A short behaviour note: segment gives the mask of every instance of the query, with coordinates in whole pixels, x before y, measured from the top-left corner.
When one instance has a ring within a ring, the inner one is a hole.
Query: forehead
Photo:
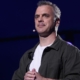
[[[43,14],[44,13],[53,14],[53,7],[48,5],[40,5],[42,6],[38,6],[36,10],[35,14]]]

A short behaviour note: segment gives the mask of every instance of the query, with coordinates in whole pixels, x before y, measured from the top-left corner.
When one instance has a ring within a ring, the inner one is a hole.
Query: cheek
[[[50,25],[54,25],[54,20],[52,19],[51,18]]]
[[[34,21],[36,25],[38,21],[35,19],[34,20]]]
[[[49,26],[51,26],[55,23],[52,21],[48,21],[47,24]]]
[[[54,22],[55,21],[51,18],[47,20],[46,23],[49,24],[53,24]]]
[[[36,23],[36,19],[34,22],[35,22],[35,26],[37,22]]]
[[[37,21],[35,21],[35,28],[37,28]]]

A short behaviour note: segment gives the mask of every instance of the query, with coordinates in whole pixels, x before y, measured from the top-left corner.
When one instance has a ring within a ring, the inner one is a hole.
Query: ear
[[[56,19],[55,24],[55,30],[57,33],[58,29],[58,28],[60,24],[60,19]]]
[[[60,24],[60,19],[58,17],[56,20],[56,26],[57,28]]]

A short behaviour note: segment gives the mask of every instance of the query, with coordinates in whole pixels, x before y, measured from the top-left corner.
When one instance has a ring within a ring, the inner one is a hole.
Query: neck
[[[41,47],[42,46],[46,46],[50,44],[54,43],[54,42],[56,39],[57,34],[53,32],[53,33],[46,37],[43,37],[39,36],[40,42]]]

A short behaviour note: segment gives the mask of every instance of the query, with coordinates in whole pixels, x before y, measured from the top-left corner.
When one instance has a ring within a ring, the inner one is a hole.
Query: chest
[[[61,51],[51,50],[44,50],[41,61],[41,65],[39,69],[39,73],[43,76],[47,78],[55,78],[56,79],[63,76],[63,67],[62,56],[62,52]]]

